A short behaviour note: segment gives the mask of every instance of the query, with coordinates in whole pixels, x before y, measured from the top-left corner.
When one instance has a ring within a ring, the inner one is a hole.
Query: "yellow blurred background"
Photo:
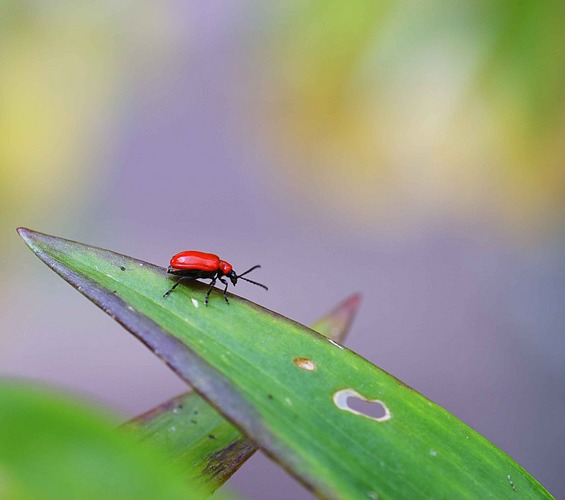
[[[306,323],[354,290],[364,293],[365,306],[354,329],[351,347],[447,408],[516,458],[556,496],[565,495],[562,465],[565,458],[565,430],[554,428],[565,412],[565,316],[562,305],[565,288],[565,171],[562,158],[565,146],[565,30],[561,29],[565,4],[555,1],[410,2],[361,0],[161,2],[104,1],[96,2],[0,0],[0,167],[1,293],[0,375],[42,379],[98,399],[131,417],[183,389],[183,385],[112,323],[40,266],[13,231],[19,225],[123,252],[164,265],[172,254],[189,247],[218,253],[244,268],[261,262],[270,291],[238,290],[242,294]],[[245,497],[310,498],[308,494],[267,461],[257,457],[231,481]]]
[[[421,224],[436,216],[468,221],[489,221],[518,239],[543,237],[563,224],[565,185],[563,162],[565,123],[565,37],[560,25],[565,6],[557,2],[525,2],[497,1],[424,3],[356,0],[352,2],[334,1],[294,2],[273,23],[272,43],[262,50],[269,65],[262,70],[265,100],[256,103],[269,117],[258,128],[264,143],[278,151],[286,168],[274,165],[286,186],[299,196],[305,185],[314,187],[310,193],[316,203],[346,223],[373,228]]]

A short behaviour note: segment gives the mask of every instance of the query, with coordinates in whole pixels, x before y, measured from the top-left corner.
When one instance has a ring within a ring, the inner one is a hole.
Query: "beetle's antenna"
[[[239,278],[247,274],[256,269],[261,267],[260,265],[256,265],[254,266],[243,273],[237,276]]]
[[[260,268],[262,266],[258,265],[254,266],[243,273],[239,275],[236,274],[237,279],[242,279],[246,281],[261,287],[265,289],[266,290],[268,290],[267,286],[266,286],[262,284],[248,279],[243,277],[245,275],[256,269]]]
[[[236,277],[239,279],[240,278],[246,281],[261,287],[268,291],[268,287],[260,283],[250,280],[246,278],[241,278],[241,276]],[[259,267],[258,265],[257,267]]]

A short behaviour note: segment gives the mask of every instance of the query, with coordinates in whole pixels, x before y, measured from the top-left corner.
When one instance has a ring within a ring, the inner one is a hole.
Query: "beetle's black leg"
[[[163,294],[164,299],[166,297],[179,285],[182,280],[182,278],[180,278],[170,289]]]
[[[224,294],[224,298],[227,304],[229,304],[229,301],[226,295],[229,283],[223,278],[221,277],[218,279],[225,285]]]
[[[210,287],[207,292],[205,298],[205,304],[207,307],[208,303],[210,294],[216,283],[217,277],[214,277],[210,283]]]
[[[196,277],[188,276],[181,276],[177,281],[163,296],[163,297],[167,297],[174,289],[184,281],[189,281],[197,279]]]
[[[167,297],[182,281],[188,280],[192,280],[197,279],[193,277],[183,276],[177,280],[177,281],[163,296],[163,297]]]

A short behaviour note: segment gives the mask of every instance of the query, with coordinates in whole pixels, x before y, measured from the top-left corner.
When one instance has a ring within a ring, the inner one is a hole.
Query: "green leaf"
[[[258,445],[319,495],[325,497],[363,498],[464,497],[480,498],[549,497],[547,491],[517,463],[461,421],[355,353],[301,325],[236,296],[230,295],[230,305],[225,304],[219,291],[212,294],[209,307],[204,307],[205,285],[195,283],[181,286],[166,299],[162,296],[172,281],[162,268],[108,251],[26,230],[20,228],[20,233],[32,250],[49,266],[134,334]],[[352,407],[354,398],[371,401],[383,414],[374,418]]]
[[[0,381],[0,499],[59,499],[63,498],[98,499],[106,498],[169,499],[205,498],[197,489],[189,487],[180,471],[171,466],[166,456],[154,446],[143,446],[130,436],[126,436],[116,432],[112,421],[92,405],[80,404],[52,391],[12,381]]]
[[[183,466],[190,473],[191,477],[199,477],[206,482],[209,489],[213,491],[221,486],[257,449],[253,443],[211,406],[199,395],[191,391],[170,400],[125,424],[123,428],[136,432],[139,438],[157,443],[169,452],[172,459]],[[313,329],[327,336],[332,336],[336,340],[344,340],[360,303],[360,296],[356,294],[348,298],[313,325]]]

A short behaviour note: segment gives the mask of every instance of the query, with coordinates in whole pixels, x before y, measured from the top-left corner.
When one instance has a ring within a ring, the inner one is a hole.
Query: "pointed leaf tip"
[[[344,300],[335,307],[326,315],[316,322],[313,327],[317,332],[338,342],[343,342],[344,338],[350,327],[357,313],[361,303],[362,297],[360,293],[355,293]]]
[[[18,227],[16,230],[19,235],[25,240],[27,241],[27,239],[32,231],[24,227]]]
[[[36,242],[44,238],[48,238],[50,237],[46,234],[39,232],[23,227],[18,227],[16,230],[19,235],[24,241],[28,247],[29,247],[33,250]]]

